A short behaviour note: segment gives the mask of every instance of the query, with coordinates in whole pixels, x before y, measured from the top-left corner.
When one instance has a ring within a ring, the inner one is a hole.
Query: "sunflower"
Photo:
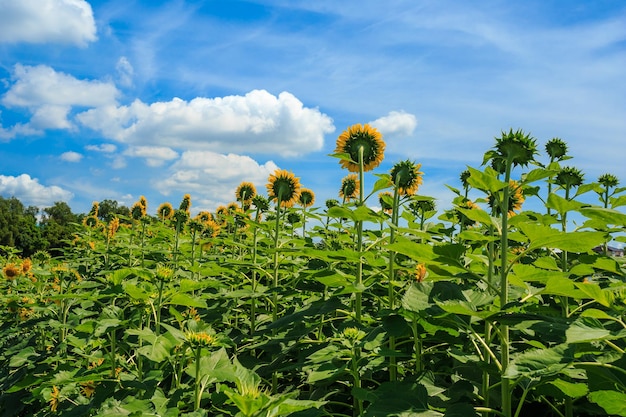
[[[363,156],[363,172],[370,171],[379,166],[384,157],[385,144],[379,131],[368,124],[363,125],[358,124],[349,127],[341,133],[337,139],[335,153],[338,154],[348,154],[351,159],[341,159],[340,163],[343,168],[347,168],[351,172],[359,172],[359,149],[362,148]]]
[[[383,211],[389,214],[391,214],[393,210],[393,196],[389,191],[385,191],[380,193],[379,194],[379,202]]]
[[[357,199],[359,191],[359,182],[358,178],[356,174],[350,174],[342,179],[341,187],[339,192],[339,196],[345,200]]]
[[[169,202],[165,202],[160,205],[157,210],[157,213],[159,217],[162,221],[169,219],[173,216],[174,212],[173,206]]]
[[[617,187],[619,184],[619,180],[615,175],[609,174],[607,173],[602,175],[598,178],[598,182],[602,185],[607,188],[612,187]]]
[[[574,167],[563,167],[557,175],[555,181],[556,183],[564,188],[570,189],[572,187],[579,186],[583,184],[584,174],[580,170]]]
[[[235,215],[233,214],[239,210],[240,210],[240,206],[235,202],[232,202],[227,205],[227,211],[229,215]]]
[[[422,263],[420,263],[416,265],[416,267],[414,275],[417,282],[420,283],[424,280],[427,274],[426,266]]]
[[[414,215],[418,215],[420,213],[425,213],[431,211],[435,211],[436,207],[435,201],[431,199],[425,199],[423,200],[414,200],[409,203],[409,209]]]
[[[423,173],[419,171],[421,164],[416,164],[408,159],[395,164],[392,168],[390,174],[391,183],[397,186],[400,195],[406,195],[410,196],[415,194],[422,183],[422,177]]]
[[[226,223],[226,217],[228,214],[228,209],[225,205],[221,205],[217,207],[215,215],[215,221],[221,226],[225,225]]]
[[[298,200],[300,193],[300,185],[299,178],[295,177],[293,173],[283,170],[278,169],[274,173],[270,175],[268,184],[267,185],[268,195],[270,199],[280,201],[280,207],[292,207]]]
[[[93,216],[97,218],[99,213],[99,203],[96,201],[95,200],[92,204],[92,208],[90,209],[89,216]]]
[[[138,220],[146,216],[146,210],[143,204],[139,201],[138,201],[133,204],[133,205],[130,210],[131,217],[135,220]]]
[[[252,200],[252,205],[260,212],[264,212],[268,210],[269,208],[269,204],[268,200],[264,197],[260,195],[256,195]]]
[[[491,164],[493,169],[500,173],[504,173],[506,169],[506,164],[509,159],[513,166],[526,166],[534,160],[534,156],[537,152],[536,140],[521,130],[514,132],[511,130],[507,133],[503,131],[501,137],[496,139],[495,149],[488,151],[485,155],[483,163],[491,159]]]
[[[509,218],[515,215],[517,211],[521,210],[522,205],[525,200],[522,189],[521,185],[515,180],[509,180],[509,202],[507,212]],[[490,194],[488,198],[488,202],[490,206],[494,211],[496,215],[501,215],[500,205],[500,201],[496,202],[496,200],[493,194]]]
[[[458,210],[454,210],[455,213],[460,225],[464,227],[469,226],[473,226],[476,222],[465,215],[465,214]],[[480,207],[475,203],[468,199],[463,199],[458,205],[459,209],[476,210],[480,210]]]
[[[562,160],[566,155],[568,150],[568,146],[564,141],[559,138],[555,137],[549,141],[545,145],[545,149],[548,154],[552,160]]]
[[[190,213],[191,203],[191,198],[190,194],[185,194],[179,206],[179,210],[185,211],[188,215]]]
[[[32,268],[32,261],[28,258],[27,258],[23,260],[21,265],[21,269],[24,274],[27,274]]]
[[[21,271],[14,263],[7,263],[3,268],[3,272],[6,278],[6,279],[11,281],[13,280],[20,275]]]
[[[92,228],[96,229],[99,225],[99,221],[97,217],[93,215],[89,215],[85,217],[84,217],[82,222],[85,227]]]
[[[253,183],[247,182],[242,182],[237,188],[235,194],[236,200],[241,202],[243,206],[244,205],[249,205],[254,197],[256,196],[256,189]]]
[[[210,212],[206,211],[201,211],[193,218],[203,223],[205,223],[211,220],[212,221],[213,220],[213,216]]]
[[[205,331],[195,332],[197,331],[188,331],[185,335],[188,342],[192,347],[211,347],[217,343],[217,339],[214,335],[209,333]]]
[[[298,202],[303,207],[309,207],[313,205],[315,200],[315,195],[313,191],[309,189],[305,188],[302,188],[301,191]]]
[[[56,412],[57,410],[60,398],[60,390],[55,386],[54,385],[50,393],[50,398],[49,400],[50,408],[52,412]]]
[[[147,212],[147,198],[146,200],[145,196],[140,196],[138,203],[142,205],[143,206],[145,211]]]
[[[215,238],[220,232],[220,225],[217,223],[212,219],[207,221],[204,224],[203,236],[209,238]]]
[[[107,230],[107,235],[108,239],[112,239],[115,235],[119,227],[120,223],[120,222],[119,218],[115,217],[109,222]]]
[[[90,398],[94,395],[96,388],[96,384],[92,381],[88,381],[80,384],[81,388],[80,389],[81,394],[88,398]]]
[[[325,202],[326,207],[329,209],[333,207],[335,207],[339,205],[339,201],[338,201],[335,199],[327,199]]]

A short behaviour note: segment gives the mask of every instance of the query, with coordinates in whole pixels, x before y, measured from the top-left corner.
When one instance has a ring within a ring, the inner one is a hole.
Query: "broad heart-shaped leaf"
[[[611,307],[613,303],[614,297],[610,289],[605,289],[601,288],[598,284],[591,282],[576,282],[575,284],[578,289],[587,297],[592,299],[602,305],[606,307]]]
[[[566,395],[571,398],[579,398],[587,395],[589,390],[587,384],[583,383],[574,383],[560,379],[557,379],[548,383],[554,386]]]
[[[626,338],[626,329],[619,331],[611,331],[605,328],[600,321],[592,317],[579,317],[572,323],[566,331],[566,339],[568,343],[580,343],[595,342],[605,340],[616,340]]]
[[[360,206],[352,210],[345,207],[340,206],[331,207],[328,211],[328,217],[346,218],[350,219],[354,221],[362,221],[378,223],[382,217],[380,215],[371,209],[365,206]]]
[[[493,193],[497,192],[501,190],[508,185],[504,182],[499,180],[496,176],[495,171],[491,170],[486,170],[483,172],[471,167],[467,167],[470,173],[470,177],[467,180],[469,184],[473,187],[488,193]]]
[[[206,300],[196,297],[192,297],[186,294],[180,293],[175,293],[167,302],[167,304],[179,305],[181,306],[190,307],[207,308]]]
[[[626,194],[615,197],[610,198],[611,207],[614,208],[626,205]]]
[[[402,299],[402,305],[404,309],[415,312],[419,312],[425,310],[433,305],[429,300],[430,293],[432,289],[433,284],[424,282],[422,283],[413,283],[407,290]]]
[[[521,183],[524,185],[547,178],[556,173],[558,171],[542,168],[534,169],[527,173],[522,175]],[[526,192],[523,193],[526,194]]]
[[[444,414],[429,409],[428,404],[429,395],[426,389],[423,385],[413,382],[384,382],[375,390],[369,394],[367,399],[371,402],[369,406],[362,415],[366,417],[392,416],[413,417],[440,417]]]
[[[607,390],[600,391],[594,391],[589,394],[589,399],[604,409],[609,415],[626,416],[626,394],[617,391]]]
[[[528,350],[516,355],[513,355],[512,360],[507,367],[504,377],[509,379],[528,378],[539,378],[541,377],[555,375],[570,365],[574,359],[573,355],[575,350],[572,345],[562,344],[551,348],[545,349],[538,349]]]
[[[529,238],[530,242],[528,251],[543,248],[559,249],[570,252],[583,253],[591,251],[596,246],[605,241],[605,235],[601,232],[581,231],[568,233],[559,231],[551,227],[538,224],[528,223],[520,223],[518,226],[523,234]]]
[[[458,207],[457,206],[456,210],[462,213],[466,217],[471,220],[481,223],[485,225],[490,225],[494,227],[499,230],[500,226],[498,219],[491,216],[485,211],[481,209],[466,209]]]
[[[626,226],[626,214],[616,210],[599,207],[584,207],[577,210],[579,212],[584,216],[596,220],[600,220],[609,225]]]
[[[545,207],[556,210],[561,215],[568,212],[577,210],[583,206],[583,204],[575,200],[569,200],[562,197],[552,192],[548,197]]]

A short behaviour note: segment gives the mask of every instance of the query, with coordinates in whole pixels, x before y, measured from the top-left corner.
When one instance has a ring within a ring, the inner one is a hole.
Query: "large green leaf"
[[[591,219],[598,220],[604,222],[608,225],[626,226],[626,214],[623,213],[617,210],[599,207],[586,207],[578,209],[578,210],[582,215]]]
[[[600,391],[594,391],[589,394],[589,399],[604,409],[609,415],[626,416],[626,394],[621,392],[609,390],[604,390]]]
[[[506,370],[504,377],[511,379],[517,379],[522,377],[531,379],[554,375],[556,375],[572,363],[574,351],[574,347],[564,344],[546,349],[537,349],[529,350],[513,356],[512,360]]]
[[[568,343],[572,343],[595,342],[605,340],[616,340],[626,337],[626,330],[616,331],[611,331],[605,328],[600,321],[592,317],[580,317],[574,321],[566,331],[566,338]]]
[[[467,180],[469,184],[473,187],[489,193],[494,193],[503,189],[508,185],[504,182],[499,180],[495,175],[495,171],[491,170],[486,170],[483,172],[471,167],[468,167],[468,171],[470,172],[470,176]]]
[[[601,232],[581,231],[568,233],[559,231],[551,227],[532,223],[520,223],[519,227],[523,234],[529,238],[530,242],[528,250],[532,250],[546,248],[558,249],[570,252],[576,252],[583,253],[591,251],[595,247],[605,241],[605,235]]]
[[[571,398],[579,398],[587,395],[589,390],[587,384],[583,383],[577,383],[571,382],[561,379],[557,379],[548,383],[557,388],[566,395]]]
[[[408,382],[385,382],[368,396],[370,404],[363,414],[364,417],[394,416],[411,417],[439,417],[444,415],[429,409],[428,404],[429,395],[425,387],[421,384]]]
[[[584,205],[577,201],[573,200],[569,200],[562,197],[554,193],[553,193],[548,196],[546,207],[552,209],[556,210],[561,215],[568,212],[577,210]]]

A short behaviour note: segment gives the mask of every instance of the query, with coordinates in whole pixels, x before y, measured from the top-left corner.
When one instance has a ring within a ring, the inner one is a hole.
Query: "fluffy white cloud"
[[[155,183],[156,188],[163,194],[167,196],[173,193],[190,193],[197,202],[194,206],[213,211],[218,205],[227,203],[235,200],[235,191],[238,185],[244,181],[252,182],[261,193],[270,175],[278,168],[272,160],[262,164],[247,156],[232,154],[221,154],[208,151],[187,151],[182,154],[181,158],[172,165],[168,177]]]
[[[83,157],[83,155],[79,153],[72,151],[68,151],[60,155],[60,159],[67,162],[79,162]]]
[[[117,76],[119,84],[125,87],[129,87],[132,86],[133,82],[134,69],[126,57],[122,56],[118,61],[116,65]]]
[[[50,206],[59,201],[67,201],[73,198],[73,193],[56,186],[45,186],[39,183],[39,179],[32,178],[27,174],[22,174],[16,177],[0,175],[0,194],[11,197],[16,197],[25,205],[32,205],[41,207]]]
[[[89,42],[96,40],[96,27],[91,6],[86,0],[0,0],[0,42],[15,43],[21,42],[32,43],[66,43],[84,46]]]
[[[315,108],[306,108],[301,101],[287,91],[275,96],[264,90],[254,90],[243,96],[230,96],[214,98],[198,98],[188,101],[177,98],[167,102],[144,103],[138,100],[127,106],[108,105],[88,110],[76,116],[79,121],[109,138],[131,145],[163,146],[194,150],[207,150],[216,152],[267,153],[291,157],[322,149],[324,135],[335,130],[332,119]]]
[[[154,167],[163,165],[163,163],[169,160],[175,159],[178,157],[178,153],[168,147],[140,146],[133,146],[124,151],[124,155],[135,157],[145,158],[148,165]]]
[[[68,119],[68,115],[72,107],[94,107],[115,104],[119,91],[113,83],[94,80],[80,80],[70,75],[59,72],[48,66],[43,65],[35,66],[25,66],[18,64],[14,67],[13,77],[15,81],[0,101],[5,107],[26,107],[33,113],[30,123],[24,126],[30,129],[31,133],[49,129],[68,129],[72,127],[72,123]],[[8,129],[16,134],[25,133],[14,128]]]
[[[414,115],[401,111],[391,111],[387,116],[381,117],[369,123],[375,127],[385,136],[404,136],[404,137],[412,135],[417,125],[417,120]]]

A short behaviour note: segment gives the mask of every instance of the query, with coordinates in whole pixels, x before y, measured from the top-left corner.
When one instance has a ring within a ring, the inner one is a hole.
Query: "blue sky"
[[[192,211],[210,210],[234,200],[234,190],[241,181],[252,181],[263,194],[268,177],[277,167],[293,171],[303,185],[316,191],[318,207],[328,198],[336,198],[341,179],[347,174],[329,154],[333,152],[338,134],[353,123],[371,123],[383,133],[387,145],[385,160],[375,172],[387,172],[395,162],[406,159],[421,163],[425,181],[419,193],[438,198],[440,208],[450,204],[452,195],[445,185],[459,187],[459,174],[469,165],[477,168],[501,131],[521,128],[536,138],[540,148],[550,139],[558,136],[567,142],[573,159],[566,162],[583,170],[589,182],[609,171],[626,184],[626,2],[615,0],[486,0],[467,2],[441,0],[333,1],[321,0],[229,1],[83,0],[0,0],[0,196],[18,198],[26,205],[47,206],[65,200],[77,214],[88,211],[93,201],[112,199],[129,206],[144,194],[152,214],[163,201],[177,205],[187,192],[192,195]]]

